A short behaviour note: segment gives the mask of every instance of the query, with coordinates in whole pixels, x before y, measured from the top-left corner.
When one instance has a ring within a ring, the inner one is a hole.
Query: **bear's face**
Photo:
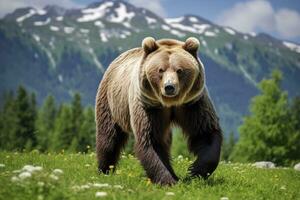
[[[142,76],[142,90],[143,94],[153,101],[158,102],[164,106],[168,107],[173,106],[178,106],[191,101],[199,96],[204,86],[204,70],[202,64],[198,61],[197,54],[197,50],[199,46],[199,41],[194,38],[187,39],[185,43],[174,40],[166,40],[156,41],[152,38],[147,38],[143,40],[144,60],[142,66],[143,71]]]

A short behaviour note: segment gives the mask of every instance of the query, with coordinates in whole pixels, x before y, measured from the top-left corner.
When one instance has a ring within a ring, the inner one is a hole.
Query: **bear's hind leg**
[[[98,162],[98,166],[99,172],[102,172],[106,174],[110,171],[111,167],[114,170],[119,158],[122,149],[125,145],[128,139],[128,134],[123,131],[118,124],[113,121],[110,110],[106,101],[97,101],[96,116],[96,150]]]

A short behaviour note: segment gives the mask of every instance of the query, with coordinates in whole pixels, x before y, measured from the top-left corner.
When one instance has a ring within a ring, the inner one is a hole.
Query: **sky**
[[[300,0],[125,0],[136,6],[146,8],[163,17],[178,17],[187,14],[192,14],[200,16],[220,25],[228,26],[242,32],[265,32],[280,39],[292,41],[300,43]],[[72,7],[83,7],[92,2],[98,1],[100,0],[10,0],[0,0],[0,17],[12,11],[18,7],[32,6],[37,7],[42,7],[49,4],[54,4],[69,8]]]

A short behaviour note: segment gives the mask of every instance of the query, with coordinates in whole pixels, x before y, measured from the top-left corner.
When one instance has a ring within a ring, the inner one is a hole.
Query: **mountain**
[[[147,36],[152,36],[156,38],[171,38],[183,40],[190,36],[198,37],[201,43],[199,56],[205,66],[208,87],[217,109],[220,114],[222,126],[225,132],[236,131],[237,127],[241,122],[242,116],[248,113],[249,100],[258,93],[257,83],[269,74],[273,69],[277,68],[284,72],[283,86],[291,96],[300,95],[299,85],[300,81],[300,45],[286,41],[282,41],[265,34],[241,33],[229,27],[222,27],[198,16],[192,15],[187,15],[177,18],[165,19],[146,9],[136,7],[124,1],[116,1],[107,0],[93,3],[82,9],[65,9],[58,6],[46,6],[43,10],[29,7],[17,9],[0,20],[0,56],[1,60],[0,87],[0,93],[10,90],[15,90],[20,83],[36,93],[40,103],[48,94],[52,94],[60,101],[68,101],[76,91],[82,93],[84,104],[94,105],[94,101],[97,87],[105,70],[111,61],[127,49],[140,46],[142,39]]]

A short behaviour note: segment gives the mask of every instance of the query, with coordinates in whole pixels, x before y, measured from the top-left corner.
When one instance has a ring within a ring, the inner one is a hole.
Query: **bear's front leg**
[[[188,145],[189,149],[197,158],[194,163],[190,166],[189,171],[191,176],[200,176],[205,179],[209,177],[214,171],[217,167],[219,162],[222,140],[222,133],[215,110],[208,96],[204,93],[202,97],[198,101],[194,103],[189,105],[185,105],[177,111],[177,119],[188,139]]]
[[[220,133],[216,132],[208,132],[210,133],[206,133],[201,136],[192,136],[188,137],[188,141],[190,149],[197,157],[197,158],[194,162],[189,168],[190,174],[192,176],[200,176],[205,179],[207,179],[214,171],[217,167],[219,162],[220,154],[220,150],[222,138]]]
[[[173,170],[170,164],[169,157],[169,145],[168,143],[171,138],[164,134],[170,134],[170,131],[167,131],[169,124],[164,118],[163,111],[157,109],[153,110],[149,109],[147,110],[141,105],[135,103],[131,117],[132,117],[131,121],[135,135],[136,141],[135,148],[136,154],[151,181],[158,184],[165,185],[172,185],[176,183],[178,179]]]

